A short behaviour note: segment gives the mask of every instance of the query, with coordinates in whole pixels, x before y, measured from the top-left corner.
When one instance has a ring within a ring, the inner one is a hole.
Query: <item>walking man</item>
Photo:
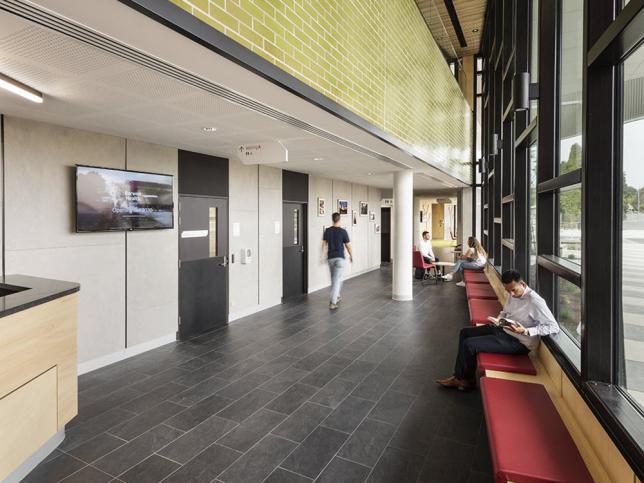
[[[351,245],[347,231],[340,226],[341,215],[337,212],[332,214],[333,225],[325,230],[323,237],[323,242],[322,247],[323,253],[328,247],[327,257],[331,278],[331,294],[329,308],[333,310],[337,309],[341,298],[340,294],[341,290],[343,273],[346,262],[345,257],[345,248],[352,263],[352,250]]]

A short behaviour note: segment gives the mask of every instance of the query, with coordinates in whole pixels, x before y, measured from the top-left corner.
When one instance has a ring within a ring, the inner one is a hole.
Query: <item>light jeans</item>
[[[479,262],[473,262],[460,260],[455,264],[451,274],[459,273],[462,277],[464,269],[470,269],[479,270],[485,266]]]
[[[338,299],[340,298],[340,294],[343,281],[342,278],[343,273],[346,262],[344,258],[339,257],[337,258],[333,258],[328,260],[331,278],[331,297],[330,302],[333,304],[337,304]]]

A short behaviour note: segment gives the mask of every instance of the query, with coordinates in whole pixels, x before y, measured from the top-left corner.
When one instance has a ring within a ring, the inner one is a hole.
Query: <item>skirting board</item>
[[[351,279],[373,271],[379,270],[381,267],[381,265],[378,265],[359,272],[353,273],[345,278],[345,280]],[[330,283],[326,283],[314,287],[310,287],[308,291],[309,294],[317,291],[322,289],[330,287]]]
[[[78,376],[134,356],[176,341],[176,332],[162,337],[127,348],[120,351],[81,363],[78,366]]]
[[[64,441],[65,435],[65,430],[63,427],[55,434],[39,449],[3,480],[3,483],[19,483],[39,464],[43,461]]]
[[[281,304],[281,299],[276,301],[270,302],[265,304],[259,305],[244,309],[234,313],[229,314],[229,323],[251,315],[256,313]]]

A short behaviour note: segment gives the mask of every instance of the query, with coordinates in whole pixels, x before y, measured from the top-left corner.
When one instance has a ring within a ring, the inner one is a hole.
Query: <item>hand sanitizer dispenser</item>
[[[241,263],[244,264],[248,264],[252,263],[252,253],[251,249],[247,248],[248,249],[242,249],[241,258]]]

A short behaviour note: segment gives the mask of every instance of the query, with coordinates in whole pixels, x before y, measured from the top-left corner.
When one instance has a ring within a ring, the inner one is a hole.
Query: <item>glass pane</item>
[[[559,119],[560,123],[560,139],[559,152],[560,168],[559,173],[563,174],[581,167],[582,125],[582,83],[583,61],[583,0],[567,0],[561,3],[561,43]]]
[[[558,278],[558,321],[561,327],[568,336],[579,346],[581,336],[581,289],[570,282],[562,278]]]
[[[539,0],[532,0],[531,5],[531,19],[530,56],[530,83],[538,83],[538,58],[539,44],[538,46],[539,32]]]
[[[644,277],[642,277],[642,265],[644,261],[644,164],[641,159],[644,148],[644,47],[639,47],[624,63],[624,77],[623,161],[623,222],[622,245],[622,298],[625,363],[625,375],[623,384],[638,402],[644,407]]]
[[[482,93],[482,74],[477,74],[476,77],[476,93],[478,94]]]
[[[529,182],[529,284],[536,288],[537,253],[537,222],[536,218],[537,202],[537,144],[533,143],[529,148],[529,171],[530,175]]]
[[[293,238],[293,245],[298,245],[299,243],[299,209],[294,209],[293,212],[293,231],[294,229]]]
[[[575,187],[568,188],[560,190],[559,197],[559,256],[579,265],[581,264],[581,189],[578,185]]]
[[[209,207],[209,257],[218,257],[218,251],[217,247],[218,243],[217,230],[217,207]]]

